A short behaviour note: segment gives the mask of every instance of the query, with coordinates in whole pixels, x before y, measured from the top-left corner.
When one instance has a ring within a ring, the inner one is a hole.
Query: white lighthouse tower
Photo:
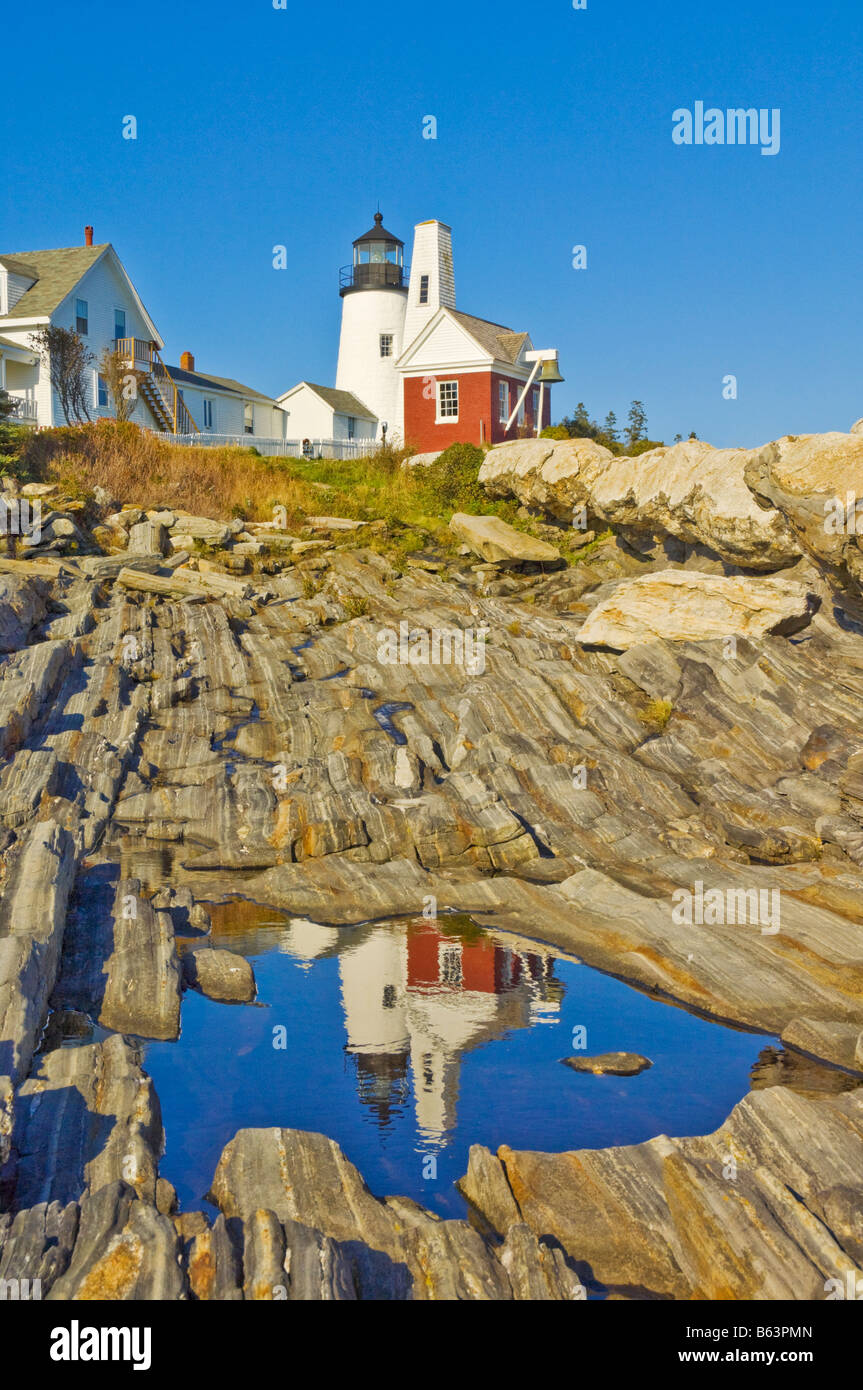
[[[408,290],[404,277],[404,242],[382,227],[382,215],[377,212],[372,229],[353,242],[353,263],[341,270],[342,319],[336,382],[336,389],[350,392],[378,418],[377,435],[381,437],[383,423],[387,424],[387,439],[401,439],[403,432],[403,407],[401,382],[395,364],[404,346],[404,328]]]

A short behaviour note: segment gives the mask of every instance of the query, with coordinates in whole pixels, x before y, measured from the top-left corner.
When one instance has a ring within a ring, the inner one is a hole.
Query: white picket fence
[[[249,435],[227,435],[206,433],[181,435],[159,432],[158,437],[170,443],[189,446],[253,447],[263,456],[350,459],[377,453],[381,445],[375,441],[338,441],[321,439],[305,440],[290,440]]]

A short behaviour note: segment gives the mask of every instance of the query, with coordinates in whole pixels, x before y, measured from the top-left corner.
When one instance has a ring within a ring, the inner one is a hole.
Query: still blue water
[[[245,902],[216,908],[211,944],[241,952],[253,963],[259,989],[256,1005],[215,1003],[191,991],[184,996],[181,1038],[175,1043],[147,1043],[145,1064],[160,1097],[168,1146],[159,1171],[177,1187],[184,1210],[201,1206],[223,1147],[239,1128],[280,1126],[318,1131],[336,1139],[376,1195],[404,1194],[445,1215],[465,1214],[453,1181],[465,1172],[470,1144],[554,1150],[636,1143],[660,1133],[682,1135],[714,1131],[749,1087],[749,1072],[768,1038],[706,1021],[519,938],[481,931],[464,917],[425,923],[421,918],[347,929],[318,927]],[[644,1053],[653,1068],[630,1078],[577,1074],[559,1061],[573,1052],[573,1029],[586,1028],[586,1053],[623,1050]]]

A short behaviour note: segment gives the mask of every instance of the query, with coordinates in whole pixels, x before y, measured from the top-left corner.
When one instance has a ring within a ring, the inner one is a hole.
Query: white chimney
[[[455,309],[456,304],[451,227],[435,219],[415,225],[408,300],[404,331],[404,348],[408,347],[441,306]]]

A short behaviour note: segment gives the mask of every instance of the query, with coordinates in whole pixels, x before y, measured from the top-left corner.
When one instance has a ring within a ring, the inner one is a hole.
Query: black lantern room
[[[382,226],[382,213],[376,212],[374,219],[374,227],[353,242],[353,264],[340,270],[340,293],[344,295],[354,290],[369,289],[406,289],[404,259],[404,243]]]

